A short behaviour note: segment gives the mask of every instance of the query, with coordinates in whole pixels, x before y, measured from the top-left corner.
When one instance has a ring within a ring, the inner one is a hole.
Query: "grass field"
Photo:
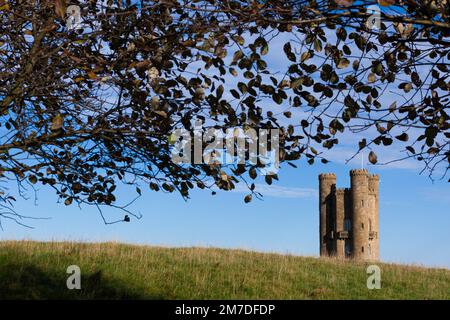
[[[450,299],[450,269],[432,269],[390,264],[380,264],[382,281],[380,290],[368,290],[366,285],[367,277],[366,270],[367,264],[358,264],[334,260],[261,253],[237,250],[194,248],[166,248],[135,246],[113,243],[92,244],[72,243],[11,242],[0,242],[0,299],[218,299]],[[68,290],[66,286],[67,267],[71,265],[78,265],[82,272],[82,290]]]

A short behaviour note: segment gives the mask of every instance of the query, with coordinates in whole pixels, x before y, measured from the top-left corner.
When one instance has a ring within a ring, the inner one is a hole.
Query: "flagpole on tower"
[[[362,150],[361,155],[361,169],[364,169],[364,153]]]

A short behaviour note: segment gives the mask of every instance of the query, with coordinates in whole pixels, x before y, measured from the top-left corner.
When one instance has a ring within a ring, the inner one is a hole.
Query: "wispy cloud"
[[[316,198],[318,194],[318,190],[313,188],[306,188],[288,187],[276,185],[255,184],[255,191],[261,193],[264,197],[287,198]],[[243,193],[249,193],[249,189],[243,184],[238,184],[232,192]]]

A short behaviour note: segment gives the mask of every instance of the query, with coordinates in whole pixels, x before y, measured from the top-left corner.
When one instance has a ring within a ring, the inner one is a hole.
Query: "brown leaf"
[[[64,202],[65,205],[68,206],[72,204],[73,200],[73,198],[71,197],[69,198],[67,198]]]
[[[335,3],[341,6],[348,7],[352,5],[354,1],[355,0],[335,0]]]
[[[7,2],[5,3],[0,3],[0,11],[9,11],[10,9],[9,3]]]
[[[55,3],[55,11],[57,15],[58,16],[62,19],[66,18],[65,17],[66,12],[67,4],[66,0],[56,0]]]
[[[88,76],[90,80],[91,79],[92,80],[97,78],[97,76],[94,72],[90,71],[92,72],[88,72]]]
[[[51,128],[52,131],[56,131],[61,129],[63,125],[63,117],[60,113],[53,118]]]
[[[403,133],[400,135],[396,136],[396,140],[397,139],[401,141],[408,141],[408,137],[409,138],[407,133]]]
[[[369,158],[368,156],[370,163],[375,164],[378,162],[377,158],[377,154],[376,156],[375,152],[371,151],[369,154]]]
[[[350,63],[350,61],[349,60],[345,58],[341,58],[337,64],[337,68],[339,69],[343,69],[348,67]]]
[[[396,0],[377,0],[378,4],[382,6],[389,6],[395,4]]]
[[[159,111],[154,111],[155,113],[165,118],[167,118],[167,116],[168,116],[166,112],[161,110],[157,110]]]

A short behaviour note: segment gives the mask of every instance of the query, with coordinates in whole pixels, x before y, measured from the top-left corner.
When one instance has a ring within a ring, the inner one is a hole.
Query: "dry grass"
[[[71,299],[278,299],[450,299],[450,270],[425,268],[404,265],[380,264],[382,275],[382,288],[378,290],[367,290],[367,284],[366,263],[354,263],[330,259],[322,259],[273,254],[256,253],[252,251],[197,248],[164,248],[126,245],[117,243],[98,243],[94,244],[63,242],[48,243],[24,241],[0,242],[0,299],[18,298],[33,299],[62,298]],[[66,268],[71,265],[79,265],[82,271],[82,290],[72,291],[66,289]]]

